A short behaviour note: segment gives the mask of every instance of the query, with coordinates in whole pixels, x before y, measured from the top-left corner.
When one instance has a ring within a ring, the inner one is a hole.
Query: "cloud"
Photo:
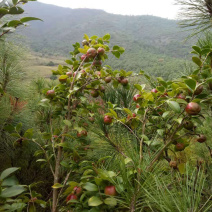
[[[132,0],[128,1],[120,0],[109,0],[105,1],[93,0],[76,0],[78,1],[63,0],[57,1],[59,0],[38,0],[41,2],[45,3],[52,4],[64,7],[77,8],[82,8],[101,9],[105,10],[107,12],[116,14],[129,15],[152,15],[167,18],[173,19],[176,18],[179,7],[173,4],[175,0]]]

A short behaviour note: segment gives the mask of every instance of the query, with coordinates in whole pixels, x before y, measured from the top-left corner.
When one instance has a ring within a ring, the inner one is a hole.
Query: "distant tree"
[[[47,66],[54,66],[56,64],[52,61],[51,61],[47,63]]]
[[[192,36],[204,31],[209,30],[211,29],[212,25],[212,0],[175,0],[176,4],[182,6],[178,16],[181,21],[179,23],[182,28],[189,28],[194,31],[191,35]]]

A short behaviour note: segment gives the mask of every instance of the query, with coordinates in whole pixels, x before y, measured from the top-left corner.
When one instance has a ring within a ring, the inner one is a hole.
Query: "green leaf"
[[[194,91],[196,88],[196,81],[192,79],[186,79],[184,82],[186,83],[187,87]]]
[[[171,109],[177,113],[180,113],[181,109],[179,103],[178,103],[174,101],[167,101],[168,104]]]
[[[110,198],[106,198],[104,201],[105,204],[112,206],[116,206],[117,204],[117,200],[115,198],[109,197]]]
[[[118,51],[112,51],[112,53],[116,58],[120,58],[120,54],[121,55]]]
[[[19,0],[12,0],[14,5],[16,5],[18,1]]]
[[[85,38],[88,42],[89,40],[89,36],[86,34],[84,34],[84,40]]]
[[[29,129],[25,132],[23,137],[26,138],[31,139],[33,136],[33,128],[31,129]]]
[[[82,48],[78,48],[78,51],[81,53],[86,54],[87,52],[87,50]]]
[[[9,14],[15,15],[18,14],[20,14],[24,13],[24,10],[20,7],[12,7],[11,9],[10,7]]]
[[[117,119],[118,118],[117,114],[113,109],[109,109],[112,115]]]
[[[9,168],[3,171],[0,176],[0,180],[3,180],[4,179],[13,173],[20,169],[21,168],[13,167],[11,168]]]
[[[4,8],[0,8],[0,14],[3,15],[8,14],[9,11],[8,10]]]
[[[46,159],[39,159],[35,162],[47,162]]]
[[[8,198],[16,196],[24,192],[25,190],[23,186],[19,185],[16,185],[5,189],[1,192],[0,197],[4,198]]]
[[[41,19],[34,17],[25,17],[19,20],[23,23],[30,21],[36,20],[43,21]]]
[[[132,112],[127,108],[122,109],[128,114],[132,116]]]
[[[95,196],[91,197],[88,201],[88,205],[91,206],[95,207],[101,205],[103,202],[100,200],[101,199]]]
[[[22,123],[20,123],[16,125],[15,129],[18,133],[20,131],[22,127]]]
[[[64,124],[68,126],[72,126],[71,122],[68,120],[63,120]]]
[[[64,186],[59,183],[57,183],[53,185],[52,188],[56,189],[61,188]]]
[[[193,62],[200,67],[202,66],[202,61],[197,57],[193,56],[192,59]]]
[[[197,46],[192,46],[192,47],[197,53],[201,54],[201,48]]]
[[[95,184],[88,182],[86,183],[85,183],[83,187],[85,187],[83,188],[89,191],[98,191],[98,188]]]
[[[180,173],[181,174],[185,174],[186,170],[186,167],[184,163],[182,163],[178,165],[178,169]]]
[[[111,37],[110,34],[107,34],[103,36],[103,40],[107,40],[105,41],[110,40]]]

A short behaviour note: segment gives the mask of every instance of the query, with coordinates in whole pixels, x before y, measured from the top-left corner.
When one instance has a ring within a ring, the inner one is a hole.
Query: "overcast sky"
[[[37,0],[44,3],[52,4],[65,7],[76,8],[83,8],[102,9],[110,13],[128,15],[146,15],[146,14],[172,19],[176,18],[179,7],[175,5],[174,4],[175,0]]]

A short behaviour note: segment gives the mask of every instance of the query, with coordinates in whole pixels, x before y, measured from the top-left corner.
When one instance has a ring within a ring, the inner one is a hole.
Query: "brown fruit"
[[[201,85],[199,86],[198,86],[194,92],[194,95],[198,95],[202,93],[203,89],[203,86]]]
[[[83,40],[82,43],[83,46],[87,45],[88,47],[89,43],[87,40]]]
[[[182,143],[177,143],[175,146],[175,150],[178,151],[183,151],[185,149],[185,145]]]
[[[169,166],[174,169],[177,169],[177,161],[170,161]]]
[[[90,94],[91,94],[92,97],[97,98],[99,96],[99,92],[96,90],[91,90]]]
[[[107,83],[110,83],[112,79],[112,77],[107,77],[103,80]]]
[[[197,139],[198,142],[200,143],[204,143],[207,139],[205,135],[200,135]]]
[[[124,86],[127,86],[128,84],[128,79],[125,78],[121,80],[121,84]]]

